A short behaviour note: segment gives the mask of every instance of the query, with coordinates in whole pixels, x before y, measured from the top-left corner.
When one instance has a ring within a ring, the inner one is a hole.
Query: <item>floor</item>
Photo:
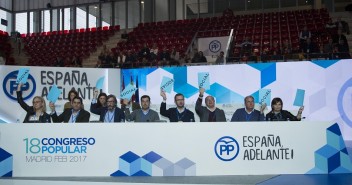
[[[124,184],[131,185],[176,185],[189,184],[193,185],[200,184],[207,184],[226,185],[230,184],[237,185],[352,185],[352,174],[336,174],[332,175],[264,175],[242,176],[214,176],[192,177],[42,177],[0,178],[0,185],[72,185],[104,185],[115,184],[120,185]]]

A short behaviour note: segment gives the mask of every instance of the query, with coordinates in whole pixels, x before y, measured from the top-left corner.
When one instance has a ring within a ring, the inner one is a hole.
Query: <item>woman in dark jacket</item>
[[[288,111],[284,110],[282,110],[283,104],[282,99],[277,97],[272,100],[271,105],[272,110],[267,114],[266,115],[266,120],[269,121],[300,121],[301,119],[302,113],[304,109],[303,105],[301,108],[300,106],[300,108],[296,116],[295,116]]]
[[[22,93],[21,88],[23,84],[21,83],[19,83],[17,89],[16,94],[17,92],[17,100],[20,105],[27,113],[23,123],[50,123],[51,121],[50,115],[46,113],[46,104],[44,98],[39,96],[35,96],[33,99],[33,106],[30,106],[23,101]]]

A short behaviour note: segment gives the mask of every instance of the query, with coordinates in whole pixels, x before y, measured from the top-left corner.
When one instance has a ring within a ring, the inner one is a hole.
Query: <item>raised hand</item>
[[[17,91],[21,91],[21,87],[23,86],[23,83],[19,83],[17,86]]]
[[[55,110],[55,105],[52,101],[51,103],[50,101],[49,106],[52,112],[56,111]]]
[[[161,97],[162,95],[163,100],[166,100],[167,99],[165,91],[161,90],[160,93]]]
[[[203,96],[205,91],[205,89],[204,88],[200,88],[199,90],[200,96]]]

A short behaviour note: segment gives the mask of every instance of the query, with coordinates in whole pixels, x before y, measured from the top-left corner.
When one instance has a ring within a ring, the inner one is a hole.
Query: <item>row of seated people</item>
[[[188,63],[207,63],[207,60],[202,51],[198,51],[195,49],[191,54],[184,53],[177,51],[175,47],[170,51],[165,47],[161,51],[157,48],[155,44],[151,49],[145,45],[140,51],[136,52],[132,51],[133,50],[122,51],[114,49],[110,50],[105,46],[103,48],[99,56],[98,57],[98,61],[96,65],[97,68],[132,68],[150,66],[163,66],[172,65],[179,66],[184,65]]]
[[[332,35],[324,36],[327,40],[322,42],[319,36],[317,40],[312,40],[312,34],[305,28],[301,32],[299,36],[299,47],[294,47],[290,44],[289,40],[284,40],[280,47],[279,42],[273,42],[272,46],[263,46],[262,50],[254,43],[250,41],[248,37],[240,44],[236,45],[233,52],[233,57],[242,57],[242,60],[252,60],[257,61],[260,56],[262,61],[271,60],[283,60],[292,59],[293,54],[299,54],[299,59],[308,58],[319,58],[334,59],[338,58],[342,59],[346,58],[350,58],[349,50],[349,46],[346,37],[342,32],[342,29],[339,29],[336,34]]]
[[[107,96],[103,91],[98,95],[99,91],[95,88],[90,110],[94,114],[99,115],[99,122],[109,123],[130,121],[139,122],[156,122],[160,120],[159,114],[150,108],[150,96],[144,95],[140,97],[141,104],[136,103],[126,99],[121,100],[121,109],[118,105],[117,97],[111,94]],[[26,116],[23,122],[26,123],[78,123],[86,123],[90,121],[90,113],[84,109],[83,100],[74,89],[69,92],[69,101],[64,106],[63,114],[57,115],[55,103],[49,102],[50,114],[46,113],[46,104],[43,97],[37,96],[33,98],[33,105],[31,106],[24,102],[22,95],[22,82],[17,87],[17,100],[20,105],[26,112]],[[241,108],[236,110],[233,115],[231,121],[235,122],[242,121],[300,121],[302,117],[303,106],[299,108],[297,115],[291,113],[282,109],[283,103],[281,99],[277,97],[272,100],[271,105],[272,110],[264,117],[264,111],[266,107],[265,103],[262,104],[259,110],[254,109],[254,96],[248,96],[244,98],[245,108]],[[177,93],[174,98],[176,107],[166,109],[167,94],[163,91],[159,93],[163,100],[160,106],[160,114],[168,118],[172,122],[195,122],[195,117],[193,112],[185,107],[185,98],[183,94]],[[199,88],[199,96],[196,103],[195,110],[200,119],[200,122],[226,122],[225,112],[216,106],[215,98],[212,96],[205,97],[205,106],[202,105],[205,89]]]
[[[57,57],[56,58],[54,62],[53,61],[53,66],[58,67],[82,67],[82,61],[80,57],[78,56],[74,56],[72,59],[68,57],[67,58]]]

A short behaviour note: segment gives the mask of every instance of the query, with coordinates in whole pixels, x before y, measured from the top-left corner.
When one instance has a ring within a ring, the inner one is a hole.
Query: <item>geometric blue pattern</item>
[[[12,177],[13,165],[13,158],[12,154],[11,154],[4,150],[5,149],[0,148],[0,177]]]
[[[340,60],[316,60],[312,61],[313,64],[317,64],[316,65],[321,67],[325,69],[331,66],[339,61]]]
[[[327,144],[322,147],[316,151],[314,155],[315,159],[315,167],[306,173],[308,174],[323,174],[346,173],[352,173],[352,163],[349,157],[347,149],[345,148],[345,144],[340,131],[339,125],[336,123],[326,129]]]
[[[152,151],[146,154],[142,157],[141,157],[130,151],[119,157],[119,169],[109,176],[177,176],[196,176],[196,164],[190,160],[186,158],[184,158],[175,164],[164,158],[158,154]]]
[[[220,104],[222,103],[226,103],[230,101],[232,103],[242,103],[244,97],[237,93],[236,93],[229,89],[217,83],[213,83],[210,87],[210,90],[207,90],[206,93],[212,96],[216,99],[216,102]]]
[[[276,81],[276,63],[255,63],[253,64],[247,64],[250,66],[260,71],[261,77],[261,88],[265,87],[266,86],[275,81]]]
[[[138,77],[139,87],[140,88],[146,90],[146,83],[147,75],[148,75],[158,69],[158,68],[153,67],[155,68],[148,68],[130,69],[125,69],[121,70],[121,86],[122,84],[122,79],[126,86],[131,83],[131,79],[133,80],[133,84],[137,84],[136,83]]]
[[[176,93],[180,93],[184,95],[187,99],[188,98],[192,96],[197,93],[198,93],[199,90],[200,89],[191,85],[187,82],[187,67],[166,67],[162,69],[166,71],[167,71],[172,74],[173,74],[174,82],[174,90]]]

